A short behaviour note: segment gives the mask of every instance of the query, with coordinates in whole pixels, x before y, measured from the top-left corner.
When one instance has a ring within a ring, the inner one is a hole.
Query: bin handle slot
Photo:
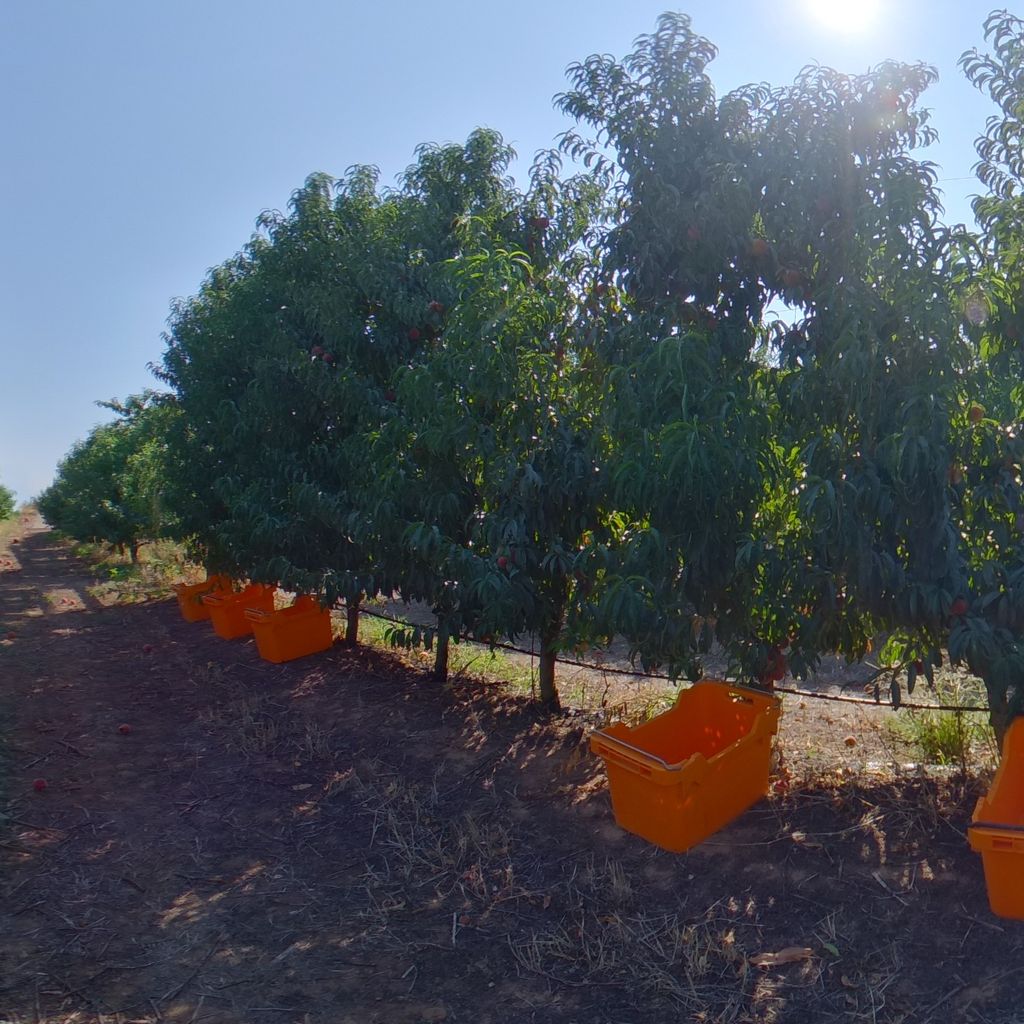
[[[616,747],[620,747],[638,755],[645,761],[653,761],[666,770],[673,771],[681,771],[681,765],[671,765],[662,758],[645,750],[616,737],[610,735],[600,730],[595,730],[594,735],[600,737],[600,741]]]
[[[743,694],[739,693],[730,692],[729,697],[732,703],[737,704],[753,705],[754,703],[752,698]]]
[[[727,688],[729,698],[733,703],[758,704],[764,704],[771,705],[777,701],[776,696],[771,692],[752,686],[747,686],[741,683],[712,680],[707,680],[709,684]],[[698,687],[704,684],[699,682],[693,685]]]
[[[639,762],[623,752],[608,748],[601,751],[601,756],[608,762],[621,765],[633,772],[647,778],[652,777],[652,768]]]

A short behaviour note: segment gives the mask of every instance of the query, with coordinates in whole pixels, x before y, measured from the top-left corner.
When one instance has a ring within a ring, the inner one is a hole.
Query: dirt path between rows
[[[818,730],[827,766],[786,793],[774,796],[686,855],[669,855],[615,827],[603,773],[576,718],[542,719],[526,701],[476,679],[434,684],[417,668],[376,650],[343,650],[277,667],[259,660],[251,641],[220,642],[205,624],[183,623],[171,601],[109,608],[92,596],[90,572],[35,521],[0,558],[0,1021],[16,1023],[409,1024],[452,1020],[477,1024],[733,1021],[1010,1024],[1024,994],[1024,926],[990,916],[979,864],[962,835],[977,788],[918,774],[873,776]],[[751,958],[792,947],[805,951],[789,964],[758,968]]]

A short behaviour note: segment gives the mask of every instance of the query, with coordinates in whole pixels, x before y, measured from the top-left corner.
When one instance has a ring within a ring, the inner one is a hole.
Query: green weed
[[[980,756],[984,759],[992,759],[996,753],[994,737],[985,712],[906,710],[888,722],[887,726],[897,738],[910,745],[922,762],[930,764],[955,767],[966,775],[969,765],[976,764]],[[930,697],[937,703],[948,705],[984,705],[984,691],[979,681],[957,674],[936,678],[935,688]]]
[[[452,641],[449,652],[449,677],[486,676],[488,680],[504,682],[515,693],[530,694],[535,687],[536,665],[532,668],[527,657],[509,654],[497,648],[491,650],[487,645],[464,641]],[[359,624],[359,641],[370,646],[394,652],[395,648],[389,637],[389,632],[394,628],[392,623],[369,615],[362,615]],[[420,649],[419,656],[425,664],[432,663],[433,652]]]

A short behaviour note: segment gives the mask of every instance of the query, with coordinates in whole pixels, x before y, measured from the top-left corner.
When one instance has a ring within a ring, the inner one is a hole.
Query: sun
[[[803,6],[817,24],[831,32],[853,35],[863,33],[870,30],[877,24],[882,8],[881,0],[803,0]]]

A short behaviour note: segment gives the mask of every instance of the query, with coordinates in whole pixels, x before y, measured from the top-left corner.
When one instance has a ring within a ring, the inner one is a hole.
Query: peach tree
[[[397,404],[384,451],[400,453],[386,479],[412,501],[392,504],[405,528],[406,547],[445,584],[439,637],[462,630],[486,640],[534,635],[539,649],[539,698],[548,707],[558,707],[554,659],[567,641],[566,620],[571,595],[578,585],[581,540],[601,527],[605,491],[601,433],[595,427],[604,376],[593,352],[580,342],[581,285],[588,262],[590,232],[603,206],[602,180],[588,173],[560,179],[558,161],[547,156],[536,163],[529,192],[518,198],[511,223],[487,231],[479,217],[466,238],[465,251],[448,265],[452,300],[442,340],[422,365],[403,369],[397,379]]]
[[[0,520],[8,518],[13,515],[15,508],[15,493],[9,488],[0,483]]]
[[[152,394],[144,394],[124,400],[98,403],[118,414],[116,421],[96,427],[83,440],[75,444],[58,466],[55,480],[37,499],[39,511],[50,525],[76,540],[106,543],[129,553],[133,563],[138,561],[140,546],[167,534],[174,526],[174,507],[165,492],[167,435],[174,413]]]
[[[421,364],[439,341],[449,294],[444,267],[459,253],[464,225],[484,216],[499,226],[508,215],[507,149],[495,133],[480,130],[464,146],[422,147],[396,190],[381,191],[372,168],[354,168],[341,182],[316,174],[294,195],[289,213],[264,215],[260,233],[241,255],[213,273],[199,296],[176,309],[163,372],[185,414],[193,458],[180,459],[192,495],[209,497],[210,522],[189,524],[206,532],[238,572],[319,594],[327,605],[342,597],[349,605],[349,637],[354,638],[360,595],[395,592],[421,597],[436,587],[395,541],[392,518],[379,505],[376,486],[382,469],[366,456],[394,404],[392,376],[401,368]]]
[[[559,99],[564,110],[596,133],[593,141],[574,129],[564,140],[570,152],[594,161],[615,160],[621,207],[605,242],[604,277],[622,295],[621,311],[600,310],[599,345],[616,368],[607,415],[621,460],[614,473],[616,500],[629,522],[618,548],[598,552],[608,583],[594,614],[602,629],[623,631],[642,662],[696,675],[713,642],[722,644],[743,674],[768,686],[789,671],[805,675],[826,650],[861,657],[879,629],[909,628],[918,640],[911,652],[925,673],[938,656],[921,631],[947,620],[963,583],[950,514],[948,425],[955,398],[956,346],[947,286],[952,241],[939,223],[934,170],[911,153],[933,137],[917,100],[935,75],[926,67],[887,63],[860,77],[810,67],[788,88],[746,87],[717,99],[707,68],[716,51],[681,15],[665,15],[625,61],[594,56],[572,70],[573,89]]]
[[[950,437],[952,452],[948,483],[965,576],[948,642],[950,657],[965,664],[985,681],[993,724],[1000,739],[1011,720],[1024,712],[1024,492],[1021,485],[1024,462],[1024,348],[1024,246],[1024,155],[1024,21],[1006,11],[992,13],[984,25],[991,52],[970,51],[960,61],[969,80],[992,99],[998,110],[977,142],[977,174],[986,191],[973,202],[980,233],[978,248],[966,249],[954,281],[953,297],[961,312],[959,338],[966,351],[958,378],[960,389]]]

